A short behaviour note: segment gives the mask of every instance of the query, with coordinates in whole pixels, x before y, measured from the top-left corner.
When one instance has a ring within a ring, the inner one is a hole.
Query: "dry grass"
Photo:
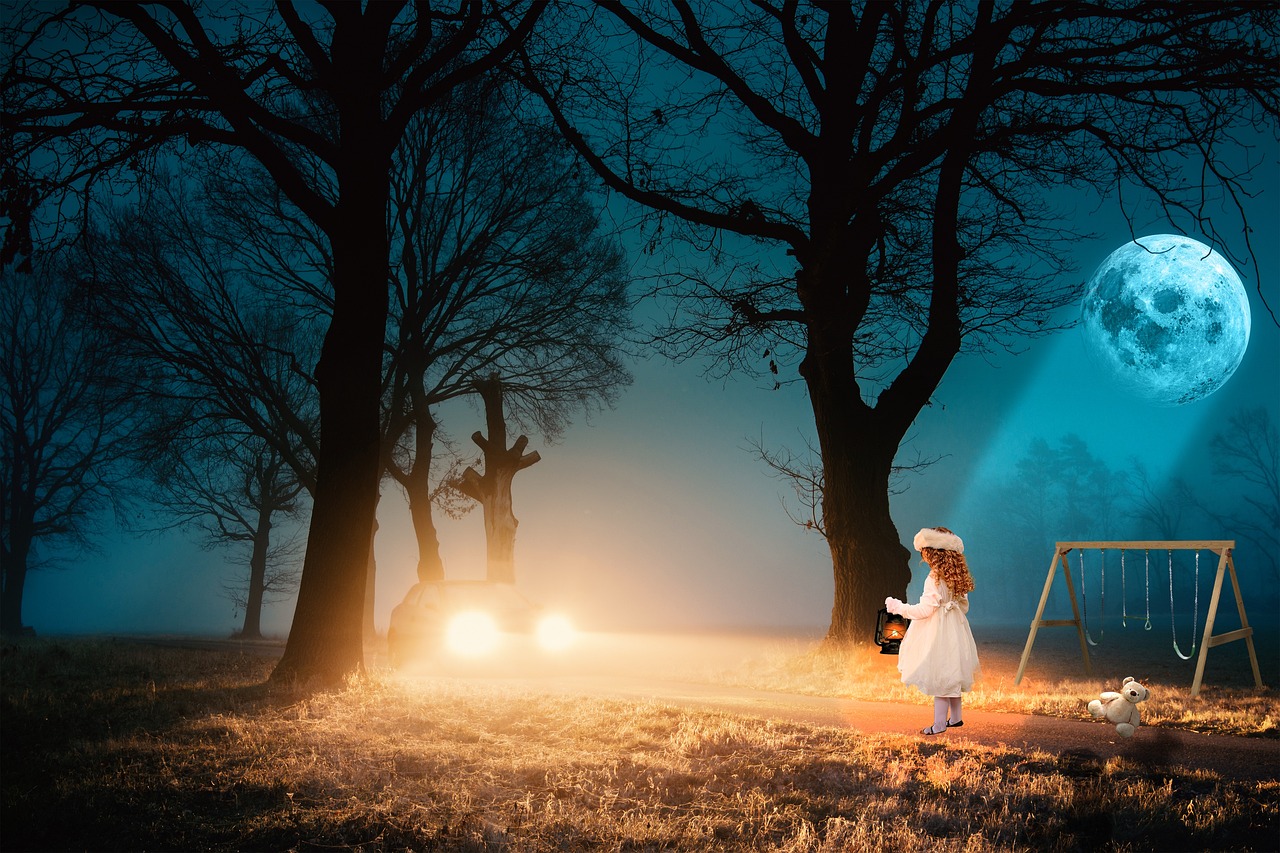
[[[561,851],[566,850],[1074,850],[1273,849],[1280,834],[1280,784],[1238,783],[1202,773],[1152,773],[1124,762],[985,748],[683,710],[656,702],[591,699],[445,677],[410,679],[381,670],[343,690],[311,694],[262,686],[273,661],[247,654],[169,649],[124,642],[38,640],[6,646],[0,665],[0,716],[3,752],[0,807],[4,849],[439,850]]]

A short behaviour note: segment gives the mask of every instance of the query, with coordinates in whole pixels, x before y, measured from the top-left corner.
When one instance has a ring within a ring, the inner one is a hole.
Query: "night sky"
[[[635,381],[615,408],[571,428],[555,446],[529,436],[542,461],[516,476],[514,509],[521,523],[517,547],[518,584],[536,601],[563,606],[587,627],[624,629],[797,628],[821,632],[829,621],[833,585],[829,558],[822,537],[799,529],[781,510],[787,487],[771,477],[746,445],[752,439],[801,451],[812,432],[811,413],[799,382],[772,391],[772,382],[744,377],[728,382],[704,378],[705,363],[673,364],[656,357],[634,364]],[[1209,477],[1208,441],[1242,407],[1264,406],[1280,422],[1280,331],[1257,294],[1258,279],[1272,311],[1280,311],[1280,148],[1265,140],[1248,210],[1259,268],[1236,267],[1250,295],[1253,333],[1243,363],[1226,386],[1206,399],[1176,408],[1159,408],[1127,398],[1088,360],[1079,328],[1016,343],[1017,353],[961,354],[929,407],[922,412],[902,457],[942,457],[922,473],[908,477],[892,506],[904,545],[921,525],[947,525],[963,536],[978,587],[973,596],[973,620],[1029,624],[1037,595],[997,603],[983,592],[1008,580],[998,572],[1019,572],[1038,593],[1052,553],[997,572],[985,558],[1004,534],[985,487],[1006,477],[1037,437],[1054,444],[1074,433],[1109,467],[1120,470],[1138,458],[1158,485],[1177,475],[1204,485],[1199,496],[1207,505],[1227,500],[1229,491]],[[99,539],[100,550],[65,561],[65,570],[33,572],[28,581],[23,620],[42,634],[92,632],[231,634],[241,623],[222,589],[237,551],[203,551],[181,532],[154,541],[107,535]],[[384,483],[379,540],[376,624],[385,631],[391,609],[414,581],[416,556],[408,516],[394,484]],[[1082,285],[1101,261],[1131,236],[1115,200],[1075,199],[1061,205],[1100,236],[1076,245],[1074,278]],[[446,572],[455,578],[483,576],[484,541],[479,508],[461,522],[440,521]],[[442,413],[447,428],[460,440],[484,425],[481,414],[464,406]],[[263,633],[283,637],[292,617],[292,600],[267,606]],[[1188,515],[1181,538],[1234,538],[1234,534]],[[1138,213],[1133,226],[1137,236],[1178,230],[1150,214]],[[1237,563],[1248,596],[1259,570],[1240,552]],[[917,564],[910,594],[917,595],[925,573]],[[1270,615],[1255,605],[1250,612],[1254,622]],[[1210,582],[1202,575],[1201,598],[1207,598]]]

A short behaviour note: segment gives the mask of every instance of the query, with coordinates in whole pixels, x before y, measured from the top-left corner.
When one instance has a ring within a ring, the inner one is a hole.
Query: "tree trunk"
[[[362,626],[366,581],[379,478],[379,432],[377,400],[380,369],[381,322],[373,323],[367,316],[344,319],[342,288],[338,288],[333,322],[326,338],[317,375],[320,397],[322,442],[318,456],[317,487],[294,619],[285,651],[272,677],[277,680],[317,678],[324,683],[336,683],[363,666]],[[348,302],[386,302],[384,293],[370,286],[363,298],[347,293]],[[365,304],[357,314],[370,312]]]
[[[365,641],[376,640],[375,607],[377,570],[375,544],[379,523],[376,517],[376,506],[380,501],[380,493],[375,504],[375,516],[370,537],[366,570],[365,575],[364,600],[362,615],[362,633]]]
[[[380,358],[387,303],[385,289],[366,285],[369,279],[380,280],[385,272],[385,253],[377,264],[372,257],[356,282],[337,287],[332,323],[323,346],[317,377],[320,394],[321,445],[317,463],[317,487],[295,614],[285,651],[272,677],[277,680],[317,678],[324,683],[335,683],[363,667],[363,609],[379,477],[379,444],[378,391],[381,371]],[[341,278],[341,253],[335,249],[335,278]],[[382,212],[370,218],[381,222]]]
[[[514,549],[518,522],[513,511],[511,485],[515,474],[540,460],[538,452],[523,453],[529,439],[521,435],[510,448],[506,448],[506,427],[503,409],[501,382],[496,377],[475,384],[485,404],[488,438],[475,432],[471,439],[483,450],[485,472],[482,477],[470,466],[455,485],[460,491],[481,503],[484,517],[487,549],[487,579],[492,582],[515,583]]]
[[[909,566],[910,552],[903,547],[889,511],[889,478],[898,442],[877,426],[875,412],[858,398],[848,343],[843,348],[819,346],[811,345],[800,369],[808,387],[824,467],[823,518],[834,571],[834,600],[827,642],[842,644],[872,640],[878,611],[885,596],[904,597],[911,575]]]
[[[827,641],[838,644],[870,642],[873,638],[877,615],[886,596],[904,598],[910,579],[910,551],[901,544],[889,511],[888,484],[886,480],[877,486],[873,483],[852,489],[850,493],[826,499],[828,541],[834,569],[834,599]],[[832,524],[829,519],[833,516],[851,518],[851,523]]]
[[[8,523],[7,542],[0,543],[0,576],[3,580],[3,588],[0,592],[0,636],[21,636],[23,632],[22,609],[25,583],[32,544],[34,539],[34,504],[28,499],[29,494],[20,487],[11,485],[10,493],[4,496],[10,503],[5,507]],[[23,482],[26,467],[22,459],[18,459],[8,478],[11,484]]]
[[[266,506],[267,501],[263,499],[264,506],[260,509],[258,525],[253,540],[253,550],[251,556],[249,586],[246,598],[244,623],[239,636],[244,639],[257,639],[261,637],[261,621],[271,526],[271,509]]]
[[[487,581],[515,584],[515,545],[518,520],[514,514],[511,488],[515,470],[501,467],[488,482],[489,495],[483,509],[486,543]],[[486,463],[486,475],[490,468]]]
[[[421,583],[444,580],[445,573],[437,528],[434,523],[430,478],[430,473],[434,451],[434,433],[437,425],[430,413],[424,394],[414,394],[414,406],[418,419],[415,434],[415,454],[412,470],[407,473],[404,481],[418,549],[417,577]]]
[[[425,489],[409,492],[409,507],[414,528],[418,551],[417,576],[419,581],[428,582],[444,580],[445,572],[437,529],[434,523],[432,503],[428,494],[424,493]]]
[[[365,111],[340,103],[343,141],[339,148],[337,221],[343,226],[332,230],[334,305],[315,376],[319,392],[321,442],[317,462],[317,486],[294,618],[285,651],[272,676],[273,680],[296,680],[335,684],[363,668],[363,614],[381,468],[380,392],[382,375],[382,351],[389,306],[387,279],[389,247],[386,222],[390,161],[375,131],[380,123],[378,99],[366,99]],[[363,87],[366,92],[379,91],[372,81]]]
[[[29,542],[25,543],[11,541],[10,547],[3,556],[3,589],[0,593],[0,634],[7,636],[19,636],[23,634],[22,608],[28,557],[30,547]]]

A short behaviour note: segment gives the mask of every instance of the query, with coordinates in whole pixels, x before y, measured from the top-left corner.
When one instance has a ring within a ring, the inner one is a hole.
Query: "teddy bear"
[[[1131,677],[1127,677],[1123,680],[1120,692],[1106,691],[1101,693],[1099,698],[1088,702],[1088,710],[1094,718],[1103,718],[1114,724],[1121,737],[1129,738],[1140,724],[1140,715],[1138,704],[1148,699],[1150,695],[1149,689]]]

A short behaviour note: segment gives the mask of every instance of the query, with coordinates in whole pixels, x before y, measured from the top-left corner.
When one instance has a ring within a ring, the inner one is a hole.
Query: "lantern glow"
[[[901,642],[905,637],[909,622],[906,618],[895,614],[891,614],[883,608],[878,611],[874,642],[880,647],[880,654],[898,654]]]

